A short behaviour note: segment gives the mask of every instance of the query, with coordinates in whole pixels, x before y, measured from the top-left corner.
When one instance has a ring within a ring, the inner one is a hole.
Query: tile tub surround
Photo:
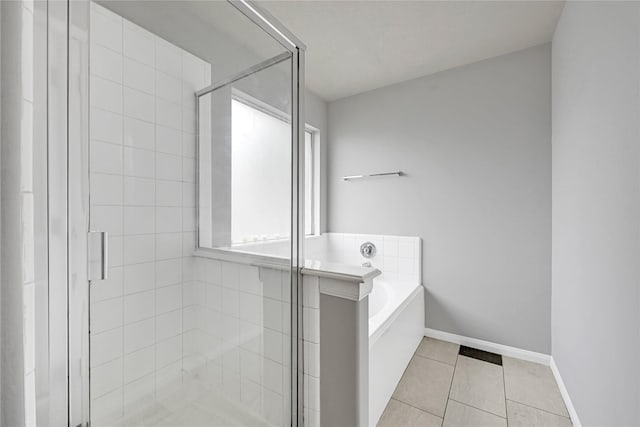
[[[90,29],[90,141],[91,229],[109,232],[109,279],[91,283],[91,388],[92,422],[96,425],[135,414],[143,407],[157,404],[165,390],[188,380],[195,358],[194,342],[198,334],[196,315],[198,285],[194,277],[195,199],[195,105],[193,93],[209,83],[210,65],[149,32],[96,4],[91,2]]]
[[[379,427],[398,427],[414,425],[453,426],[518,426],[542,425],[547,426],[568,427],[572,425],[550,369],[546,366],[503,356],[503,366],[459,355],[459,345],[425,337],[419,347],[378,424]]]

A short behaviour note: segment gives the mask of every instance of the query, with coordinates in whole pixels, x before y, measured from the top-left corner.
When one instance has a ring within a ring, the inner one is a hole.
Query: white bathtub
[[[375,426],[380,418],[400,379],[410,360],[424,335],[424,288],[420,283],[409,281],[387,281],[374,279],[373,289],[369,297],[369,425]]]

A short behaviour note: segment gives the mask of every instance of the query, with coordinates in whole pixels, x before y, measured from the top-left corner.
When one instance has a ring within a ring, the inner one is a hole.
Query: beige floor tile
[[[455,365],[459,349],[459,345],[427,337],[424,337],[421,342],[416,352],[418,355],[429,358],[452,365]]]
[[[569,418],[564,417],[547,412],[515,402],[507,400],[507,416],[510,427],[526,427],[533,426],[556,427],[571,427],[572,424]]]
[[[505,399],[502,367],[497,365],[463,356],[459,356],[456,366],[450,394],[450,398],[457,401],[494,414],[502,417],[506,417]]]
[[[506,427],[508,423],[506,419],[449,399],[444,420],[443,427]]]
[[[566,409],[559,390],[550,368],[544,365],[511,358],[503,357],[503,361],[506,395],[507,399],[514,401],[565,417],[569,417]]]
[[[394,392],[393,397],[398,400],[438,416],[443,417],[445,409],[454,369],[453,366],[418,356],[414,356],[410,362],[399,383]]]
[[[377,426],[382,427],[440,427],[442,424],[442,418],[436,416],[413,407],[391,398]]]

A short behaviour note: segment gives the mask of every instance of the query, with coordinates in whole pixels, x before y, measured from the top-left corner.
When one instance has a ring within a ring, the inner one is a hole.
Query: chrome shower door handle
[[[90,281],[105,280],[108,278],[108,271],[109,263],[108,259],[109,245],[108,232],[104,231],[90,231],[88,234],[88,248],[89,252],[88,257],[89,268],[88,269]]]

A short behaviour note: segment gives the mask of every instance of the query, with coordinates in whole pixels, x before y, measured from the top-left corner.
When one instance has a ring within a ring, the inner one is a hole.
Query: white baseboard
[[[546,354],[526,350],[481,340],[441,331],[429,328],[425,328],[425,336],[442,340],[494,353],[500,354],[504,356],[515,358],[546,365],[550,365],[551,356]]]
[[[550,363],[550,367],[560,390],[560,392],[574,427],[580,427],[582,426],[576,411],[559,371],[554,359],[551,356]]]

